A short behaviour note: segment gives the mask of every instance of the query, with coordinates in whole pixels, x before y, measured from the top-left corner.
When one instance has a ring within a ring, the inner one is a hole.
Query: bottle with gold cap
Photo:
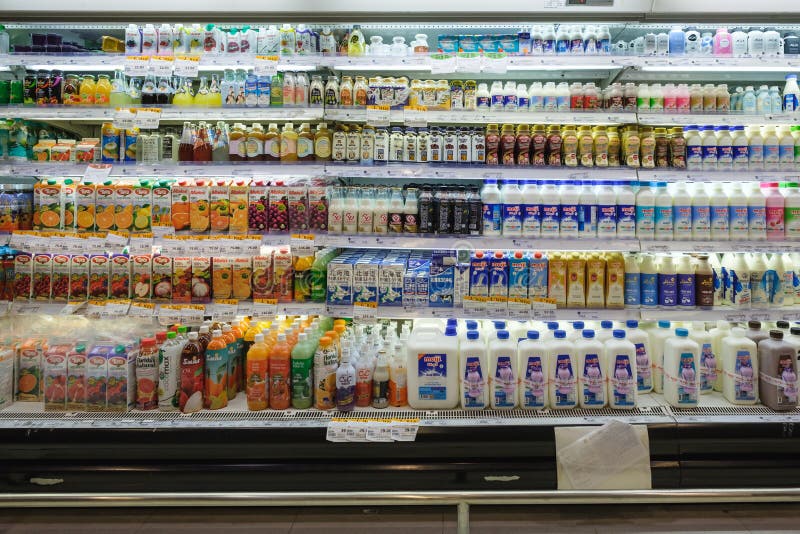
[[[514,127],[512,124],[503,124],[501,134],[500,141],[502,165],[509,166],[515,165],[515,157],[516,137]]]
[[[550,125],[547,129],[547,135],[545,153],[547,166],[562,166],[562,148],[563,140],[560,127],[559,125]]]
[[[500,165],[500,133],[498,124],[488,124],[486,132],[486,142],[485,146],[486,152],[486,165]]]
[[[634,125],[629,125],[623,133],[621,144],[622,146],[622,155],[625,166],[640,168],[640,151],[641,143],[638,128]]]
[[[655,149],[656,141],[652,127],[642,127],[640,130],[640,163],[643,168],[655,168]]]
[[[597,126],[593,129],[594,145],[594,164],[598,167],[609,167],[609,138],[606,126]]]
[[[531,144],[531,135],[529,125],[522,124],[517,127],[516,138],[515,158],[517,166],[530,166],[531,164],[530,154]]]
[[[621,142],[618,131],[618,127],[614,126],[610,126],[607,130],[608,140],[608,167],[617,167],[621,165],[620,154],[621,146]]]
[[[546,126],[537,124],[533,126],[533,131],[531,136],[530,159],[532,166],[545,166],[546,162],[546,157],[547,137],[545,127]]]
[[[580,165],[584,167],[594,167],[594,138],[593,138],[591,126],[585,125],[578,128],[578,152]]]
[[[671,167],[678,169],[686,169],[686,143],[682,127],[678,126],[671,129],[671,134],[669,138],[669,162]]]
[[[654,132],[655,142],[655,154],[654,163],[656,168],[664,168],[669,166],[669,140],[667,136],[667,128],[655,128]]]
[[[574,125],[565,125],[562,131],[562,153],[564,166],[571,167],[578,167],[578,138],[576,129]]]

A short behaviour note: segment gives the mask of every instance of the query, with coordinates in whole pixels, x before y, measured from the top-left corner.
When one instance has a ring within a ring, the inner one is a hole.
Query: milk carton
[[[361,258],[355,263],[353,271],[353,302],[374,303],[378,303],[378,279],[380,258]]]
[[[527,298],[528,294],[530,267],[528,259],[520,252],[515,252],[512,256],[508,258],[509,270],[508,297],[516,297]]]
[[[536,252],[530,259],[529,287],[528,291],[530,298],[544,298],[548,297],[548,261],[541,252]]]
[[[429,307],[452,307],[454,304],[454,273],[457,262],[456,252],[448,250],[433,250],[430,268]]]
[[[385,258],[379,265],[378,290],[378,302],[380,306],[401,306],[403,301],[403,275],[405,271],[407,259],[403,256],[391,258]]]
[[[485,297],[489,297],[489,258],[481,251],[477,251],[470,259],[470,271],[469,294],[472,296]]]
[[[508,297],[509,277],[509,260],[504,255],[502,251],[497,251],[489,258],[489,297]]]
[[[351,305],[353,292],[353,272],[354,262],[345,256],[340,256],[335,258],[328,264],[327,275],[327,301],[328,305]]]

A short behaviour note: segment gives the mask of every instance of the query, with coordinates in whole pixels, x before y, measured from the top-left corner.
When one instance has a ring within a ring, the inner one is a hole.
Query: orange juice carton
[[[262,233],[266,233],[268,229],[269,187],[266,182],[259,181],[251,184],[248,193],[248,203],[249,207],[248,218],[248,224],[249,232],[255,234]]]
[[[275,298],[280,302],[292,302],[294,294],[293,287],[293,270],[292,255],[289,247],[279,247],[275,252],[273,258],[273,263],[275,287]]]
[[[74,349],[74,345],[70,344],[55,344],[49,346],[44,355],[43,383],[44,391],[44,406],[46,411],[62,411],[66,410],[67,388],[68,354]]]
[[[154,231],[162,235],[172,233],[172,220],[171,216],[172,204],[172,192],[167,182],[160,182],[152,188],[152,206],[151,225]]]
[[[35,254],[33,257],[33,285],[31,298],[45,301],[49,300],[51,296],[52,282],[52,258],[50,254]]]
[[[309,229],[313,232],[326,232],[328,220],[328,203],[326,187],[322,186],[308,186],[308,217]]]
[[[108,298],[110,269],[110,262],[108,256],[104,255],[91,255],[89,259],[89,299],[104,300]]]
[[[95,185],[91,183],[84,183],[76,185],[75,195],[76,217],[76,232],[81,233],[91,232],[95,231]]]
[[[288,187],[287,189],[288,225],[286,229],[291,229],[292,232],[307,232],[309,228],[308,197],[307,190],[305,184],[296,184]]]
[[[36,210],[34,214],[33,221],[34,229],[39,230],[56,230],[60,228],[62,224],[61,209],[61,183],[55,180],[49,180],[46,182],[40,182],[41,185],[37,188],[38,195],[35,195],[38,201]]]
[[[269,224],[268,228],[270,233],[284,233],[289,231],[288,198],[288,194],[289,188],[285,186],[281,181],[277,184],[269,188],[269,195],[268,214]]]
[[[172,287],[173,261],[171,257],[165,256],[154,256],[152,259],[152,290],[154,300],[165,302],[171,301],[172,296]]]
[[[15,353],[13,348],[10,346],[0,346],[0,409],[4,409],[14,403],[14,383]]]
[[[108,122],[101,125],[101,145],[102,149],[101,160],[104,163],[113,163],[121,161],[120,154],[120,148],[121,134],[120,129],[115,127],[112,123]]]
[[[69,299],[70,287],[70,276],[71,260],[70,256],[63,254],[54,254],[52,257],[52,284],[51,297],[53,301],[61,302],[65,302]]]
[[[55,147],[56,141],[54,140],[43,140],[36,143],[32,148],[33,160],[37,162],[49,162],[51,159],[51,152],[54,145]]]
[[[99,143],[85,139],[76,144],[74,153],[76,162],[86,164],[97,162],[99,159],[99,155],[100,151],[98,149]]]
[[[13,292],[15,300],[26,300],[30,299],[32,291],[33,269],[33,256],[29,254],[21,253],[15,256],[14,265],[14,279]]]
[[[214,256],[212,262],[212,274],[212,292],[215,299],[230,299],[233,294],[233,286],[232,275],[233,259],[229,257],[224,257]]]
[[[93,347],[87,356],[86,373],[86,407],[87,411],[106,411],[106,394],[108,378],[108,359],[110,354],[114,349],[113,344],[98,344]]]
[[[229,228],[230,233],[236,235],[248,234],[248,213],[249,187],[246,182],[240,180],[230,185],[229,190],[230,219]]]
[[[69,411],[86,411],[87,391],[87,374],[88,356],[86,350],[86,345],[79,343],[67,354],[67,390],[66,409]]]
[[[129,256],[124,254],[115,254],[111,256],[110,267],[110,271],[109,294],[110,298],[119,299],[126,299],[130,298],[130,284],[131,268]]]
[[[151,231],[151,218],[153,197],[152,194],[152,189],[147,183],[134,186],[132,191],[133,203],[133,220],[132,233],[146,233]]]
[[[130,257],[131,263],[131,279],[132,297],[138,301],[149,301],[152,293],[152,257],[149,255],[135,255]]]
[[[40,381],[42,376],[43,354],[46,345],[42,339],[30,338],[21,343],[18,350],[17,373],[17,389],[18,393],[17,398],[18,401],[25,401],[36,402],[41,400],[42,387]]]
[[[587,308],[605,308],[605,296],[606,290],[605,286],[606,278],[606,262],[600,255],[590,255],[586,262],[586,289],[585,291]]]
[[[50,161],[53,162],[68,163],[74,160],[75,141],[68,142],[62,142],[60,141],[51,147],[50,156]]]
[[[253,270],[253,277],[252,286],[254,299],[266,299],[275,298],[273,259],[273,252],[270,248],[265,255],[256,256],[252,258]]]
[[[80,301],[88,299],[88,292],[90,273],[90,259],[88,255],[79,254],[71,256],[70,263],[70,299]]]
[[[192,299],[192,257],[173,257],[172,284],[172,301],[178,303],[190,303]]]
[[[134,188],[133,184],[121,183],[116,185],[114,195],[115,213],[114,222],[116,231],[130,232],[133,226],[134,200],[133,194]]]
[[[116,188],[110,180],[102,184],[98,184],[95,189],[95,226],[98,231],[106,232],[115,229],[116,201]]]
[[[171,197],[172,201],[171,208],[171,216],[172,224],[176,232],[182,230],[186,230],[190,228],[190,198],[189,194],[191,189],[191,182],[181,182],[172,186],[171,191]]]
[[[133,408],[135,401],[135,362],[137,350],[133,345],[117,344],[107,358],[108,372],[106,391],[106,411],[113,412],[126,412]]]
[[[229,229],[231,217],[230,194],[230,188],[229,183],[223,180],[219,180],[209,188],[210,216],[209,215],[211,233],[227,233]]]
[[[210,225],[210,214],[209,210],[210,194],[210,189],[204,181],[198,181],[194,186],[190,187],[189,194],[189,206],[190,228],[193,233],[204,233],[208,232]]]
[[[120,146],[121,151],[120,154],[123,157],[120,159],[126,163],[135,163],[137,160],[137,143],[140,133],[140,129],[135,127],[130,129],[126,129],[121,133],[120,138],[121,139]]]
[[[191,267],[192,278],[191,285],[191,301],[194,303],[207,303],[211,302],[212,286],[212,264],[211,257],[204,256],[202,257],[193,257]]]
[[[237,257],[233,259],[232,272],[232,284],[233,298],[241,300],[251,299],[252,291],[252,280],[253,274],[251,258],[247,257]]]
[[[74,232],[76,220],[76,192],[77,184],[71,179],[67,179],[63,181],[61,189],[61,221],[62,219],[61,229],[67,232]]]

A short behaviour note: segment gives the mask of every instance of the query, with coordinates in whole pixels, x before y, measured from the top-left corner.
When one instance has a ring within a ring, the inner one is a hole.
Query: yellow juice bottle
[[[112,91],[112,87],[109,76],[104,74],[100,74],[95,85],[95,105],[100,106],[108,106],[110,103],[110,96]]]
[[[81,105],[86,106],[91,106],[95,104],[96,92],[96,85],[94,77],[91,75],[86,75],[82,78],[79,93],[80,95]]]

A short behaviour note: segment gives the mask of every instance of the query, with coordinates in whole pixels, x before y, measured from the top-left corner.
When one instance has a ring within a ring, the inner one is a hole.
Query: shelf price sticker
[[[172,76],[174,63],[174,56],[151,56],[150,59],[149,69],[156,77],[168,77]]]
[[[105,311],[106,301],[102,300],[89,300],[87,308],[87,315],[92,318],[100,318],[105,316]]]
[[[276,75],[278,71],[278,65],[279,57],[274,55],[267,56],[263,55],[256,55],[254,63],[254,71],[257,76],[269,76],[271,77]]]
[[[504,52],[489,52],[483,55],[483,61],[482,70],[486,73],[505,74],[508,69],[508,55]]]
[[[87,301],[68,301],[64,306],[59,313],[61,315],[75,315],[87,305]]]
[[[377,127],[389,127],[391,120],[391,108],[387,105],[371,105],[366,107],[366,118],[365,122],[370,125]]]
[[[393,419],[391,423],[391,434],[394,441],[409,442],[415,441],[419,426],[419,419]]]
[[[277,313],[277,299],[254,299],[253,303],[252,316],[255,318],[268,318],[272,319]]]
[[[502,318],[508,316],[508,297],[494,296],[487,299],[487,314],[491,317],[495,317]]]
[[[347,442],[347,421],[345,420],[333,419],[328,422],[326,433],[326,441],[342,443]]]
[[[97,182],[101,182],[107,180],[113,168],[111,164],[89,164],[84,172],[84,178],[86,181]]]
[[[521,320],[528,320],[531,316],[531,301],[529,298],[521,297],[508,297],[508,314],[509,318]]]
[[[446,74],[455,73],[457,64],[456,57],[452,55],[440,53],[441,54],[432,54],[430,57],[430,66],[431,74]]]
[[[196,78],[199,73],[200,56],[184,55],[176,55],[174,63],[174,74],[178,77],[183,77]]]
[[[376,302],[355,302],[353,308],[353,318],[354,322],[358,322],[364,324],[374,324],[377,322],[378,310],[378,306]]]
[[[160,320],[168,320],[172,322],[187,322],[185,323],[201,322],[205,313],[205,306],[196,304],[163,304],[159,306],[158,314]]]
[[[150,63],[150,56],[126,56],[124,62],[124,72],[126,76],[139,77],[143,77],[147,74]]]
[[[393,442],[394,440],[392,436],[392,424],[391,419],[373,419],[367,421],[366,436],[366,440],[369,442]]]
[[[34,315],[42,313],[44,309],[44,302],[30,301],[14,301],[11,306],[11,313],[17,315]]]
[[[479,296],[465,295],[463,298],[463,307],[465,311],[475,313],[482,313],[486,311],[488,297]]]
[[[131,305],[131,299],[112,299],[107,301],[105,307],[104,311],[106,317],[115,317],[124,316],[128,314],[129,309]]]
[[[123,248],[127,246],[130,238],[130,234],[126,232],[112,230],[107,233],[105,237],[105,243],[106,247],[114,249],[115,248]]]
[[[115,109],[112,120],[114,126],[120,129],[128,129],[133,128],[136,117],[136,112],[135,108],[123,108],[119,107]]]
[[[531,300],[531,310],[532,318],[536,320],[556,320],[557,301],[554,298],[536,297]]]
[[[144,317],[152,317],[155,312],[155,304],[150,302],[132,302],[130,306],[128,314],[129,316]]]
[[[238,312],[238,300],[234,299],[215,299],[213,309],[212,319],[222,321],[228,321],[234,319]]]
[[[479,73],[481,70],[481,57],[479,53],[475,52],[459,52],[456,57],[456,68],[459,73]]]
[[[129,249],[129,253],[133,255],[136,254],[149,254],[152,252],[153,242],[153,236],[152,232],[147,232],[149,233],[134,234],[130,236]]]
[[[160,108],[136,108],[136,113],[134,121],[134,126],[143,129],[154,129],[158,128],[162,111]]]
[[[427,127],[428,123],[427,118],[427,106],[405,106],[403,110],[403,117],[405,126],[410,127]]]
[[[314,240],[315,236],[312,234],[292,234],[290,240],[290,245],[292,249],[297,249],[297,256],[313,255]]]

